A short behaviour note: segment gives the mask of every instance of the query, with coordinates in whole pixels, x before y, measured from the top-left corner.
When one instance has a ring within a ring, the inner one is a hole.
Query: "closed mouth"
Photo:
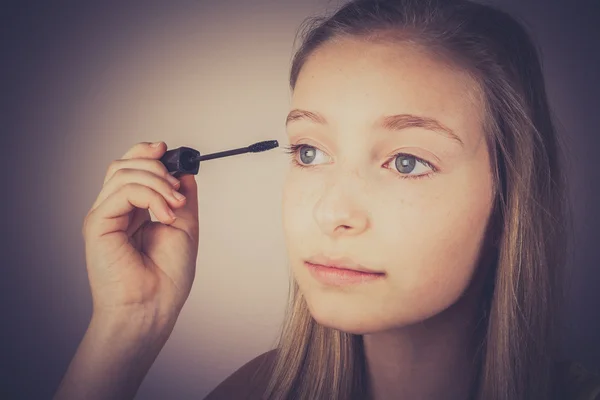
[[[357,267],[351,267],[343,265],[335,264],[330,264],[328,265],[324,264],[320,264],[308,261],[304,261],[309,265],[322,267],[336,269],[349,271],[367,274],[381,275],[385,275],[385,273],[383,272],[373,271],[365,268]]]

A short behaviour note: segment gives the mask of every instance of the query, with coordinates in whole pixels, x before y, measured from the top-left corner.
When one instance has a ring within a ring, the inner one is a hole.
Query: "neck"
[[[388,400],[401,398],[431,400],[437,399],[454,400],[467,400],[473,395],[472,388],[477,381],[480,365],[478,352],[486,331],[487,319],[482,316],[482,301],[491,294],[489,285],[496,252],[492,251],[484,254],[470,284],[458,301],[439,314],[419,323],[376,333],[363,335],[363,344],[367,373],[370,400]]]
[[[469,287],[458,301],[444,311],[424,321],[412,325],[376,333],[363,335],[363,341],[370,395],[370,400],[383,400],[403,398],[430,400],[428,399],[464,400],[470,397],[471,389],[477,378],[479,364],[477,358],[477,351],[482,339],[483,328],[486,321],[482,320],[481,307],[485,269],[480,269]]]

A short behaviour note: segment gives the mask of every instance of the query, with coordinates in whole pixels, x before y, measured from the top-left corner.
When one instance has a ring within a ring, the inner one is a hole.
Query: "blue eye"
[[[410,157],[406,155],[400,155],[395,158],[395,166],[398,171],[402,173],[406,173],[407,174],[413,171],[416,165],[416,160],[414,157]]]
[[[302,163],[306,164],[310,164],[316,157],[316,150],[317,149],[306,146],[305,146],[300,149],[299,154],[300,159]]]
[[[396,170],[404,175],[410,174],[416,170],[416,173],[409,176],[402,176],[403,179],[407,177],[414,178],[421,177],[429,171],[435,171],[435,168],[430,163],[415,156],[408,154],[402,153],[398,153],[393,158]]]
[[[325,154],[320,150],[313,146],[303,144],[297,145],[293,144],[286,147],[286,153],[290,154],[292,159],[292,163],[300,167],[309,167],[315,164],[311,164],[317,157],[319,153]],[[298,160],[299,157],[300,163]]]
[[[384,165],[384,166],[394,161],[395,170],[398,172],[397,176],[401,179],[417,179],[427,177],[432,177],[437,170],[437,168],[429,162],[413,155],[405,153],[397,153],[389,160]],[[293,165],[303,168],[309,168],[317,165],[311,163],[318,157],[319,153],[325,154],[320,150],[313,146],[302,144],[293,144],[285,147],[286,153],[290,154]]]

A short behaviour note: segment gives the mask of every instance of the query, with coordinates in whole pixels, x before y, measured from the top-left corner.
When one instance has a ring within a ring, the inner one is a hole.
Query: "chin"
[[[386,322],[381,320],[366,308],[357,308],[349,305],[340,307],[340,304],[329,303],[322,301],[311,302],[305,297],[309,311],[312,317],[319,325],[351,334],[360,335],[384,331],[391,328]]]

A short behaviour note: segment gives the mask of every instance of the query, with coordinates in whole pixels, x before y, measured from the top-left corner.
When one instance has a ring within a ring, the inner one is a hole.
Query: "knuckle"
[[[166,176],[158,171],[144,171],[146,181],[148,182],[148,186],[155,191],[162,191],[166,188],[169,189],[170,185],[166,178]]]
[[[125,173],[126,174],[130,172],[129,171],[127,168],[121,168],[117,170],[116,170],[113,175],[114,178],[118,178],[121,179]]]
[[[154,200],[160,203],[159,205],[167,204],[166,203],[166,201],[164,195],[157,190],[151,190],[151,193]]]
[[[120,162],[120,160],[113,160],[108,166],[106,172],[106,176],[110,176],[111,175],[118,169]]]
[[[121,186],[120,190],[123,192],[131,192],[135,190],[140,189],[138,186],[141,186],[133,182],[126,182]]]
[[[151,148],[151,146],[152,142],[144,141],[137,143],[132,150],[137,154],[148,153],[148,152]]]
[[[168,176],[162,176],[164,177],[160,177],[156,178],[160,181],[160,187],[168,192],[170,192],[173,190],[173,186],[167,177]]]
[[[149,143],[150,142],[143,141],[135,143],[133,146],[131,146],[127,153],[130,154],[133,152],[137,152],[148,147]]]
[[[160,160],[149,160],[148,159],[151,172],[159,176],[163,177],[168,174],[167,168],[164,165]]]

